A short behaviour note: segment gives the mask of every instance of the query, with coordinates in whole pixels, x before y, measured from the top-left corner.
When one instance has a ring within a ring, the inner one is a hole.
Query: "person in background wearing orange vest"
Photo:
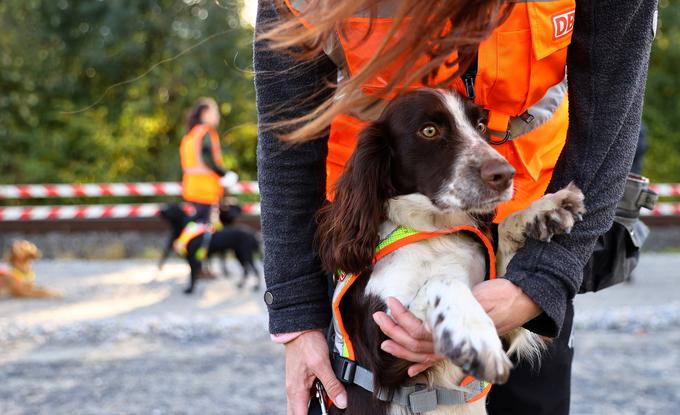
[[[183,174],[182,179],[182,196],[184,200],[191,203],[196,209],[192,221],[210,224],[212,208],[219,204],[220,200],[224,193],[224,188],[237,183],[239,177],[233,172],[226,172],[223,166],[220,142],[216,129],[220,121],[220,114],[217,102],[213,99],[204,97],[197,100],[192,107],[188,116],[187,126],[188,132],[183,138],[180,145],[180,157]]]
[[[455,89],[488,111],[487,139],[515,168],[516,197],[499,208],[497,221],[524,207],[547,192],[553,192],[574,181],[584,193],[587,213],[570,234],[557,237],[549,244],[531,239],[512,259],[505,278],[481,283],[472,292],[502,333],[521,326],[554,339],[538,368],[521,364],[513,370],[508,383],[491,389],[488,404],[489,414],[564,415],[569,413],[572,348],[573,296],[579,291],[596,239],[609,231],[633,158],[639,129],[657,0],[614,2],[586,0],[261,0],[259,4],[254,63],[259,120],[258,171],[261,198],[266,294],[272,340],[285,346],[288,414],[306,415],[314,379],[319,378],[337,408],[346,408],[347,395],[331,366],[324,330],[332,318],[327,282],[314,247],[315,215],[326,199],[332,200],[333,186],[355,146],[358,130],[379,115],[386,102],[398,92],[420,87]],[[390,339],[381,345],[387,352],[414,363],[408,373],[413,376],[438,359],[433,349],[432,336],[423,323],[399,304],[390,304],[392,318],[376,312],[375,321]],[[280,138],[298,143],[291,146]]]

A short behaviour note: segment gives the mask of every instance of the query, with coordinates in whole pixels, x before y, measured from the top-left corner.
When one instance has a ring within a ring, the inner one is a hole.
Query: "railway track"
[[[0,234],[5,233],[38,234],[49,232],[75,233],[90,232],[106,232],[115,233],[135,231],[136,232],[147,232],[154,233],[167,231],[168,225],[158,217],[146,217],[144,218],[108,218],[86,219],[43,220],[21,221],[0,221]],[[244,215],[236,222],[250,227],[256,230],[260,231],[260,217],[255,215]]]

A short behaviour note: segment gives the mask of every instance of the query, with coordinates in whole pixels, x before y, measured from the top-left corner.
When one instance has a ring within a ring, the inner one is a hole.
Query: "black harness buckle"
[[[356,371],[357,363],[345,358],[338,355],[333,355],[333,366],[336,377],[343,383],[351,384],[353,383]]]

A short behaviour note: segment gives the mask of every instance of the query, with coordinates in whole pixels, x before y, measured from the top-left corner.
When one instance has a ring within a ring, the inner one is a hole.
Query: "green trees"
[[[250,70],[252,29],[240,17],[241,1],[177,0],[3,0],[0,4],[0,120],[0,180],[4,182],[66,182],[172,180],[179,179],[178,143],[184,133],[184,113],[195,98],[206,95],[215,97],[221,104],[223,120],[220,130],[226,148],[232,145],[240,150],[226,156],[229,164],[247,178],[254,178],[255,126],[254,95]]]
[[[645,162],[644,173],[657,182],[680,182],[680,2],[668,0],[660,0],[659,27],[656,40],[653,48],[648,81],[644,118],[648,130],[649,146]]]
[[[246,178],[255,178],[255,100],[250,69],[252,30],[241,16],[241,0],[1,0],[0,6],[0,183],[175,180],[180,177],[177,147],[184,132],[184,112],[198,96],[214,96],[222,105],[223,122],[219,130],[226,150],[225,163]],[[652,57],[644,118],[648,127],[650,147],[644,172],[656,181],[680,181],[680,2],[660,0],[660,26]]]

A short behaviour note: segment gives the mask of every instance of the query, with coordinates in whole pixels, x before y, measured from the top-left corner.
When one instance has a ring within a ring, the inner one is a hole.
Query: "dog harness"
[[[334,335],[334,349],[332,362],[335,374],[344,383],[353,384],[375,394],[378,399],[405,407],[415,414],[434,410],[440,405],[455,405],[475,402],[486,396],[492,387],[490,383],[478,380],[470,376],[466,377],[457,388],[451,389],[435,386],[429,389],[426,385],[418,384],[402,387],[390,393],[384,390],[374,391],[374,376],[369,370],[357,364],[353,344],[346,331],[340,310],[340,306],[344,296],[361,275],[343,272],[339,270],[336,276],[336,287],[333,295],[332,308]],[[495,279],[495,255],[491,241],[477,228],[470,226],[458,226],[446,230],[433,232],[423,232],[404,226],[398,226],[377,245],[373,259],[373,264],[398,249],[412,243],[442,236],[458,233],[465,233],[480,241],[485,248],[486,253],[488,279]]]
[[[189,243],[198,236],[204,235],[209,239],[212,235],[212,231],[211,227],[203,223],[189,222],[184,228],[178,238],[174,241],[173,246],[178,255],[185,257],[187,254],[187,248]],[[207,257],[207,244],[204,243],[196,252],[195,257],[197,260],[202,261]]]
[[[11,277],[17,280],[25,282],[31,282],[35,281],[35,273],[32,271],[25,272],[14,266],[10,266],[7,274]],[[0,276],[2,273],[0,270]]]

